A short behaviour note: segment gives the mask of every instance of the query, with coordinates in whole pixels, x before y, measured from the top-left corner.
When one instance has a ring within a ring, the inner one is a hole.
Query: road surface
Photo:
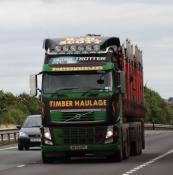
[[[13,145],[0,147],[0,175],[62,175],[150,175],[148,174],[157,175],[173,175],[173,131],[146,131],[146,148],[140,156],[131,157],[127,160],[120,163],[112,163],[108,162],[104,159],[92,158],[74,158],[70,161],[63,162],[55,162],[52,164],[42,164],[41,160],[41,156],[40,149],[38,148],[27,151],[18,151],[16,145]]]

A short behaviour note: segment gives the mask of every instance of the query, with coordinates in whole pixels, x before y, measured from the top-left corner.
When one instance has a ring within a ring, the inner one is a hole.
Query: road
[[[55,175],[116,175],[146,175],[150,174],[155,175],[172,175],[173,169],[173,164],[172,166],[173,158],[173,131],[146,131],[146,148],[140,156],[131,157],[127,160],[120,163],[114,163],[106,162],[105,159],[89,158],[72,158],[72,160],[67,162],[56,162],[52,164],[42,164],[41,161],[40,149],[34,149],[27,151],[18,151],[16,145],[12,145],[8,146],[0,147],[0,175],[48,175],[46,174]]]

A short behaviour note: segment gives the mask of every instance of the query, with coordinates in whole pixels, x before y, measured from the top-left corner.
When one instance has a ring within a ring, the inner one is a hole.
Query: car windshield
[[[27,118],[24,122],[22,126],[22,128],[26,128],[39,127],[41,126],[41,117],[27,117]]]
[[[65,91],[66,92],[84,92],[89,90],[92,89],[111,90],[112,88],[112,72],[104,72],[102,73],[84,73],[66,74],[49,74],[47,73],[43,75],[43,92],[48,93],[54,93],[58,91],[58,92],[62,91],[61,92]]]

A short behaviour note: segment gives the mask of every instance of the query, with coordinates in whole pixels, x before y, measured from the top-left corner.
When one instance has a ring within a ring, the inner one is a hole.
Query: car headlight
[[[28,135],[24,132],[20,131],[19,133],[19,137],[28,137]]]

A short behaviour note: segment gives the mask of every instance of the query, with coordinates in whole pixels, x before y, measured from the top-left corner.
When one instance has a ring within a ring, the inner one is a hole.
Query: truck
[[[144,130],[144,104],[143,81],[143,73],[142,52],[137,45],[134,47],[128,39],[121,45],[119,37],[106,37],[99,35],[90,34],[80,37],[73,37],[49,39],[45,39],[43,45],[45,52],[44,64],[41,73],[30,75],[30,95],[36,96],[39,90],[41,105],[42,126],[41,129],[41,145],[42,159],[43,163],[49,163],[55,160],[62,160],[71,158],[73,156],[104,156],[110,161],[121,161],[127,158],[131,155],[140,155],[145,147]],[[41,88],[38,88],[38,76],[42,77]]]

